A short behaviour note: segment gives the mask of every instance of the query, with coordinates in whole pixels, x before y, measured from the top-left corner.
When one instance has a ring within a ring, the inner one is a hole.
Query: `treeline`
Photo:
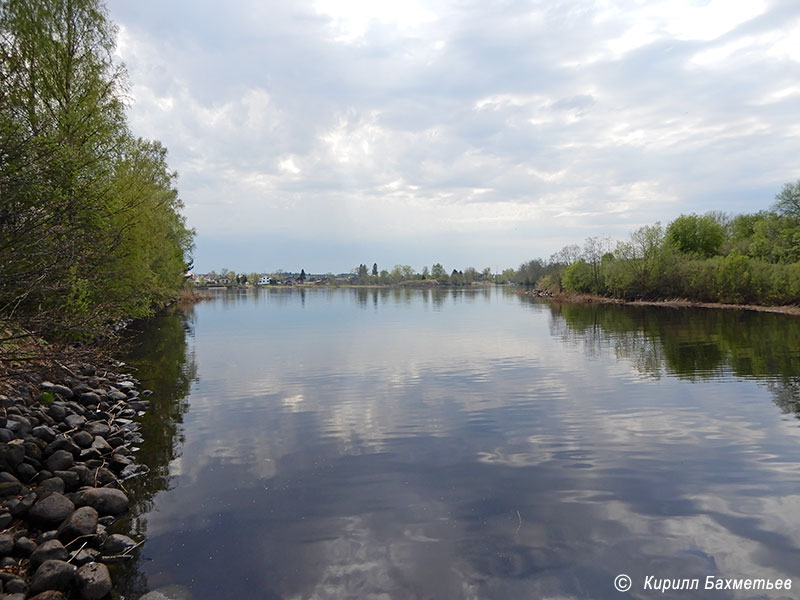
[[[390,271],[385,269],[378,270],[377,263],[373,263],[371,271],[364,263],[352,271],[354,282],[361,285],[383,285],[412,284],[424,282],[431,284],[446,285],[470,285],[474,283],[495,283],[500,279],[492,274],[491,268],[487,267],[480,271],[471,266],[461,270],[454,269],[449,272],[439,263],[434,263],[431,267],[425,266],[418,272],[409,265],[395,265]]]
[[[126,72],[114,59],[115,29],[103,4],[96,0],[4,0],[0,2],[0,320],[13,321],[49,337],[82,338],[100,335],[121,318],[148,316],[155,307],[175,297],[181,287],[194,237],[180,213],[182,206],[175,184],[176,174],[167,166],[165,149],[157,142],[136,138],[128,128],[125,112]]]
[[[769,305],[800,304],[800,181],[784,186],[771,210],[734,216],[718,213],[682,215],[664,227],[659,223],[639,228],[611,251],[609,242],[591,238],[573,257],[564,268],[540,280],[538,286],[548,289],[611,296],[627,299],[684,298],[706,302],[747,303]]]

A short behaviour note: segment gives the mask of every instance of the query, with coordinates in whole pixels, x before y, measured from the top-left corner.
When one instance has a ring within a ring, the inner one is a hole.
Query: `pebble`
[[[0,600],[63,600],[80,597],[84,600],[100,600],[109,596],[113,588],[108,568],[102,563],[104,557],[119,556],[136,545],[136,541],[119,533],[107,534],[105,530],[130,508],[126,492],[118,489],[120,480],[149,472],[148,467],[136,463],[133,445],[141,443],[140,424],[134,421],[150,403],[139,399],[135,380],[112,375],[97,376],[93,369],[80,369],[81,374],[63,383],[45,382],[39,387],[53,395],[39,397],[47,404],[27,403],[21,398],[0,397],[0,442]]]
[[[58,530],[58,537],[67,543],[82,536],[91,535],[96,532],[98,523],[98,513],[94,508],[87,506],[78,509],[69,516],[61,525]]]
[[[107,567],[103,564],[95,562],[91,562],[79,568],[76,573],[75,577],[78,590],[81,596],[85,600],[100,600],[108,594],[112,588],[112,581]]]
[[[71,583],[76,570],[75,566],[60,560],[47,560],[40,565],[35,572],[31,581],[30,588],[31,593],[36,594],[48,590],[56,590],[63,591],[67,589]]]
[[[30,556],[31,565],[36,568],[48,560],[55,560],[66,561],[68,556],[68,552],[61,542],[57,540],[49,540],[38,546]]]
[[[46,524],[57,525],[61,523],[74,512],[75,506],[70,500],[60,493],[56,492],[51,493],[34,504],[29,513],[31,518]]]

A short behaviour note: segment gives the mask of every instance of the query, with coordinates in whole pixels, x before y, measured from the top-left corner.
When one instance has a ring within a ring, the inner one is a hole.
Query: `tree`
[[[571,264],[581,258],[582,251],[578,245],[574,244],[565,246],[560,250],[552,255],[550,258],[550,262],[554,264],[562,265],[565,267]]]
[[[372,275],[375,276],[379,275],[378,274],[378,268],[377,263],[373,263],[372,271]]]
[[[642,226],[631,234],[629,242],[619,242],[615,254],[624,270],[628,272],[631,278],[630,288],[618,291],[627,295],[638,295],[647,294],[652,292],[660,274],[661,260],[661,253],[665,236],[663,227],[658,222],[651,226]]]
[[[192,246],[192,236],[179,212],[182,207],[174,184],[176,175],[166,167],[166,150],[156,142],[135,139],[129,134],[121,100],[126,83],[124,69],[114,62],[115,28],[98,0],[7,0],[0,2],[0,197],[3,203],[0,222],[0,317],[13,315],[27,325],[53,336],[94,335],[119,318],[148,315],[153,306],[174,295],[182,284]]]
[[[709,215],[701,216],[691,214],[689,215],[682,215],[675,219],[668,227],[666,231],[666,239],[680,252],[703,258],[709,258],[718,254],[726,235],[726,230],[716,219]]]
[[[611,242],[610,238],[589,237],[585,240],[583,251],[583,258],[589,266],[591,270],[591,291],[599,294],[603,287],[601,272],[601,266],[604,256],[611,250]]]
[[[798,182],[785,184],[781,192],[776,197],[776,201],[772,208],[781,215],[800,221],[800,180],[796,181]]]
[[[301,282],[305,282],[306,278],[306,274],[303,268],[301,271],[299,278]]]

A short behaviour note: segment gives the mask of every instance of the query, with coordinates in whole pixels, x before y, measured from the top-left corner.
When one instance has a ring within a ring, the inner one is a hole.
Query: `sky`
[[[119,28],[117,54],[128,70],[129,123],[135,135],[159,140],[168,148],[189,225],[196,230],[195,270],[348,272],[362,263],[389,269],[398,264],[501,270],[596,236],[623,240],[640,225],[670,222],[680,214],[722,211],[735,214],[768,209],[784,184],[800,179],[800,3],[795,0],[497,0],[379,2],[374,0],[228,0],[224,3],[195,0],[108,0],[109,15]]]

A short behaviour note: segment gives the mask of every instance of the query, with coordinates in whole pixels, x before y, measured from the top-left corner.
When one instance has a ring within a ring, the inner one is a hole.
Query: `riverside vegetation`
[[[0,197],[0,318],[52,339],[90,339],[106,333],[120,320],[151,315],[154,309],[176,296],[182,284],[194,237],[180,213],[182,206],[175,184],[176,174],[168,169],[165,149],[160,143],[135,137],[128,128],[125,112],[126,75],[124,68],[113,60],[116,30],[99,0],[5,0],[0,3]]]
[[[682,298],[703,302],[772,305],[800,304],[800,180],[783,188],[771,210],[731,217],[720,213],[682,215],[665,227],[658,223],[635,230],[627,242],[620,242],[612,252],[607,241],[591,238],[582,249],[576,247],[569,264],[544,278],[539,285],[554,290],[609,296],[628,300]]]
[[[126,72],[113,58],[116,30],[100,0],[0,0],[0,355],[0,593],[8,599],[104,598],[113,590],[107,563],[129,559],[138,544],[124,535],[105,531],[128,511],[127,479],[149,472],[133,458],[141,439],[138,420],[150,402],[140,398],[135,378],[115,372],[119,364],[100,370],[99,342],[113,340],[124,322],[149,315],[181,295],[195,233],[186,226],[174,174],[167,165],[166,150],[159,142],[137,138],[129,129],[125,114]]]

